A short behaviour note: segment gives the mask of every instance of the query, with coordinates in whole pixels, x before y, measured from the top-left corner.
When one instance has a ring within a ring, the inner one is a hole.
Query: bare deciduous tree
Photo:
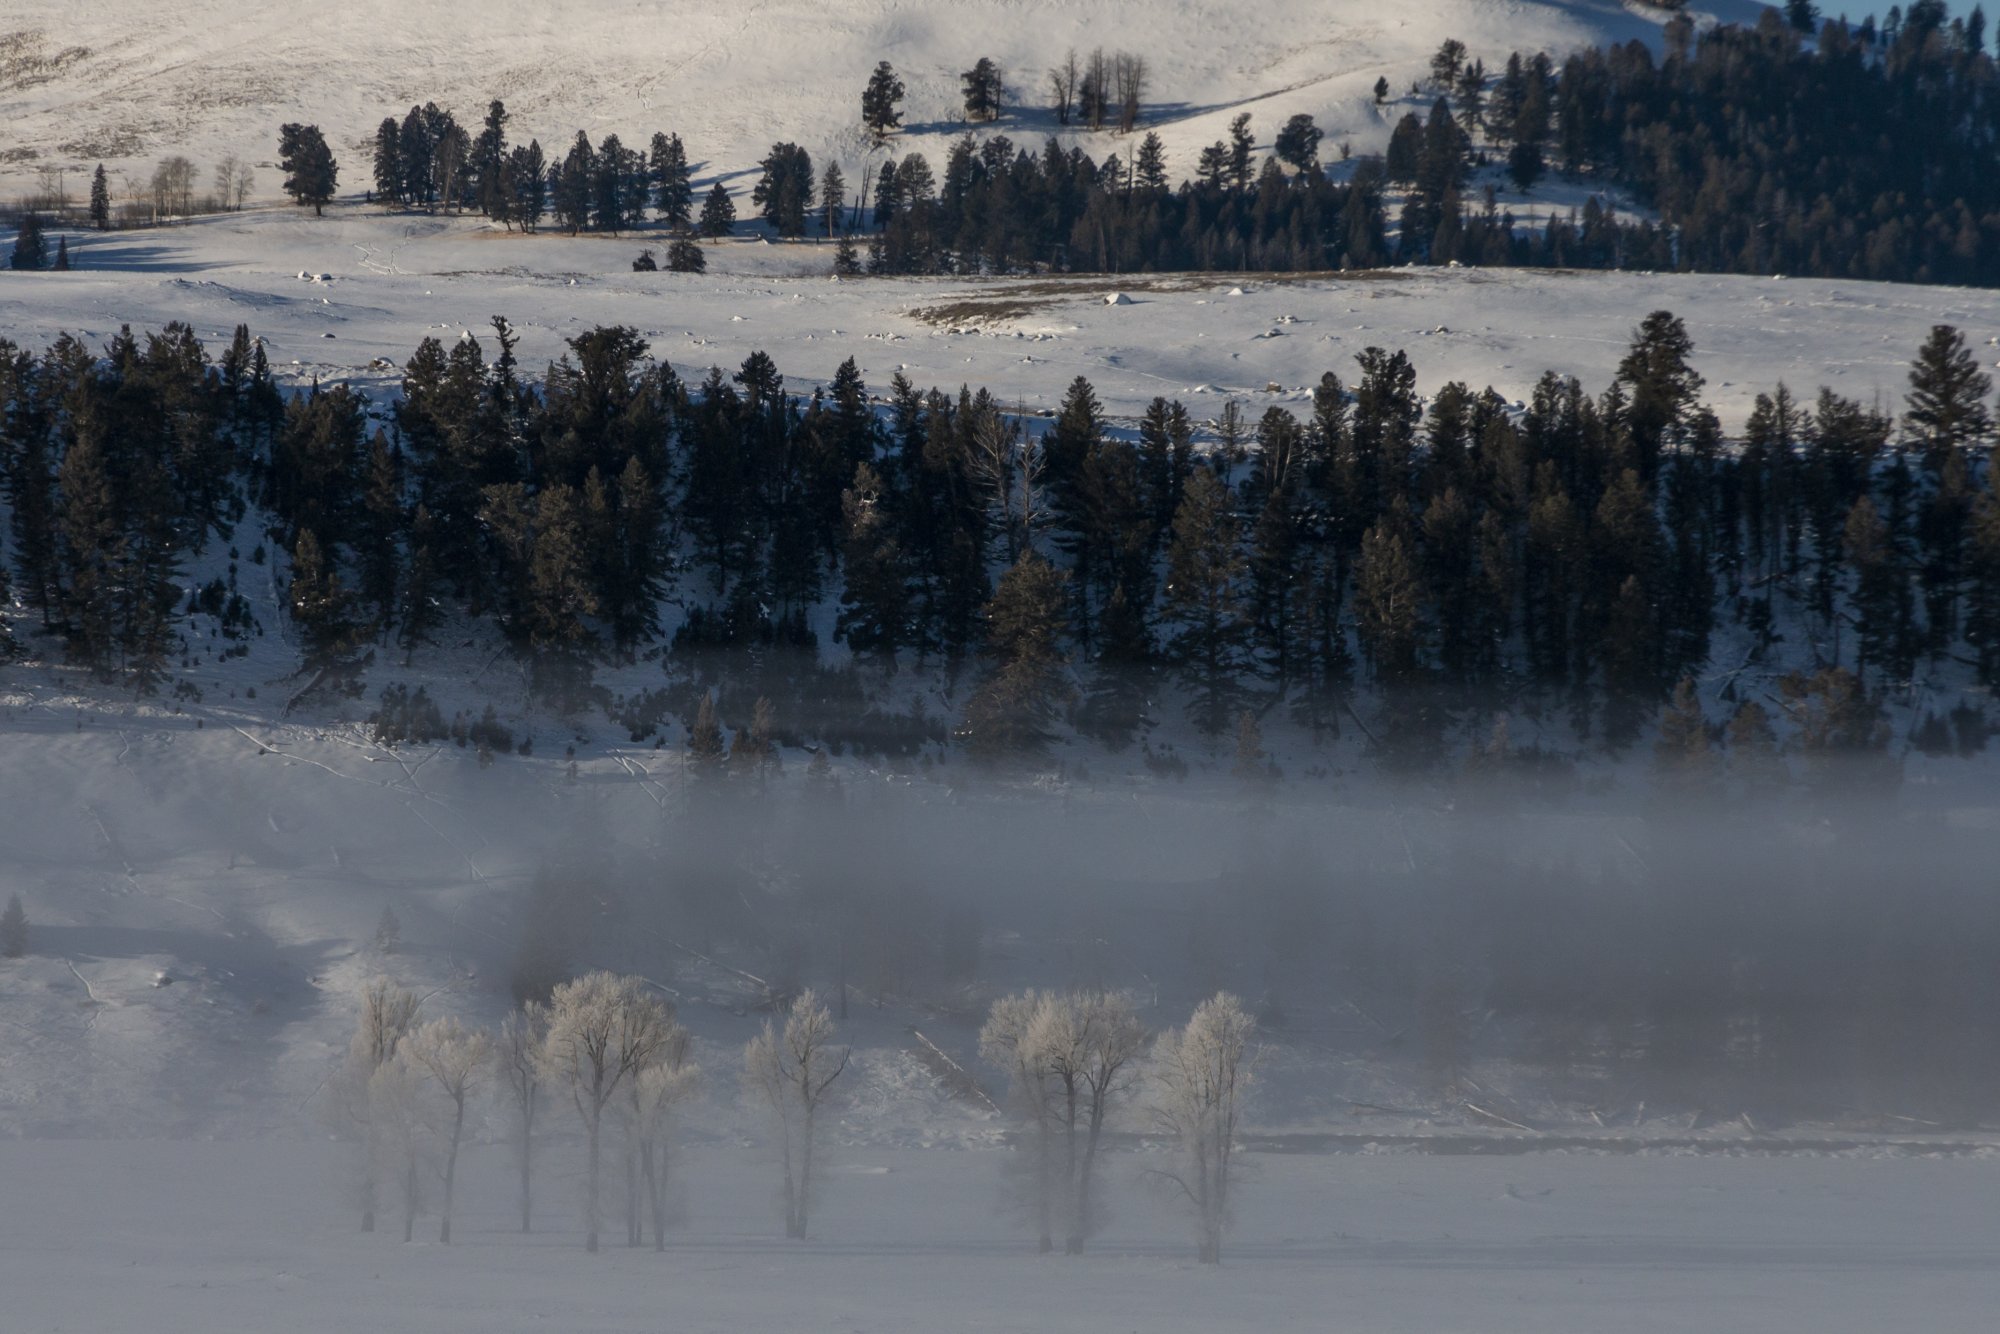
[[[834,1054],[834,1020],[810,988],[794,999],[781,1030],[768,1019],[761,1032],[746,1045],[744,1057],[747,1084],[775,1116],[780,1132],[787,1237],[804,1239],[809,1218],[819,1117],[832,1085],[847,1065],[849,1048]]]
[[[516,1146],[520,1183],[521,1232],[531,1232],[533,1137],[541,1090],[540,1062],[549,1027],[547,1007],[531,998],[504,1021],[495,1051],[499,1075],[507,1088],[516,1113],[519,1135]]]
[[[1236,997],[1224,992],[1198,1006],[1186,1027],[1167,1031],[1156,1042],[1149,1074],[1153,1088],[1151,1111],[1155,1124],[1175,1141],[1180,1161],[1179,1169],[1161,1174],[1174,1183],[1194,1207],[1200,1263],[1220,1263],[1222,1237],[1230,1220],[1231,1170],[1241,1099],[1250,1080],[1249,1047],[1255,1024]]]
[[[689,1060],[690,1041],[686,1030],[675,1023],[675,1033],[663,1049],[660,1061],[642,1072],[633,1085],[633,1123],[640,1149],[643,1187],[650,1214],[656,1251],[664,1249],[669,1178],[669,1149],[675,1110],[694,1096],[700,1086],[701,1067]]]
[[[640,979],[595,972],[555,987],[551,1003],[549,1033],[543,1048],[542,1079],[568,1089],[586,1132],[587,1150],[585,1201],[586,1250],[596,1252],[599,1239],[601,1183],[601,1147],[604,1112],[624,1084],[656,1061],[674,1026],[662,1003],[645,993]]]
[[[1059,1183],[1056,1171],[1056,1124],[1051,1070],[1030,1041],[1030,1031],[1037,1011],[1044,998],[1041,993],[1031,990],[995,1000],[979,1038],[981,1058],[1007,1072],[1009,1109],[1026,1123],[1027,1137],[1024,1145],[1031,1156],[1027,1176],[1030,1209],[1037,1227],[1039,1251],[1047,1253],[1053,1250],[1053,1231]]]
[[[485,1033],[467,1029],[455,1018],[439,1018],[412,1030],[399,1045],[398,1058],[406,1061],[441,1094],[446,1107],[442,1125],[436,1128],[444,1144],[442,1168],[443,1188],[439,1241],[450,1245],[458,1153],[463,1138],[468,1101],[477,1092],[487,1074],[492,1044]]]
[[[1065,1253],[1081,1255],[1087,1238],[1096,1225],[1093,1185],[1102,1132],[1112,1106],[1131,1088],[1131,1065],[1145,1037],[1129,997],[1116,992],[1081,992],[1045,997],[1029,1028],[1029,1041],[1049,1067],[1060,1101],[1057,1111],[1063,1142],[1063,1167],[1069,1190]]]
[[[368,1098],[371,1152],[380,1167],[393,1168],[403,1208],[403,1241],[413,1240],[415,1220],[424,1203],[422,1157],[429,1144],[420,1108],[424,1076],[412,1062],[402,1056],[398,1042],[399,1053],[376,1068],[368,1082]]]
[[[1115,85],[1119,128],[1122,133],[1130,133],[1137,125],[1143,100],[1151,76],[1144,57],[1122,52],[1115,57],[1113,75]]]
[[[398,1043],[414,1024],[419,1004],[414,994],[387,981],[378,979],[363,990],[362,1005],[342,1068],[330,1083],[329,1117],[337,1134],[357,1139],[363,1148],[362,1169],[357,1182],[364,1231],[373,1231],[377,1201],[377,1172],[382,1156],[377,1123],[372,1111],[371,1082],[376,1072],[393,1058]]]
[[[998,1002],[982,1035],[982,1053],[1008,1070],[1035,1128],[1037,1215],[1045,1250],[1051,1248],[1054,1224],[1062,1223],[1066,1253],[1080,1254],[1097,1221],[1093,1193],[1096,1163],[1107,1118],[1133,1084],[1133,1063],[1145,1036],[1129,996],[1117,992],[1084,991],[1067,993],[1027,993]]]
[[[1051,97],[1051,105],[1059,124],[1066,126],[1070,123],[1081,76],[1078,58],[1073,48],[1066,52],[1062,63],[1050,69],[1048,75]]]

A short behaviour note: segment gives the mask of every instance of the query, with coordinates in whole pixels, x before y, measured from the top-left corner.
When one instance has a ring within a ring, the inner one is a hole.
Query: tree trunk
[[[456,1105],[455,1116],[444,1175],[444,1196],[440,1230],[440,1243],[447,1245],[451,1244],[451,1226],[453,1209],[456,1159],[461,1138],[464,1113],[464,1106],[461,1098]]]
[[[532,1113],[527,1113],[524,1119],[520,1158],[520,1193],[521,1233],[526,1234],[531,1233],[531,1119]]]
[[[598,1121],[593,1117],[588,1129],[586,1212],[587,1237],[586,1246],[587,1253],[595,1253],[598,1249],[598,1215],[599,1191],[600,1138]]]
[[[407,1244],[413,1240],[414,1224],[417,1212],[417,1166],[413,1155],[407,1160],[405,1186],[405,1221],[403,1241]]]

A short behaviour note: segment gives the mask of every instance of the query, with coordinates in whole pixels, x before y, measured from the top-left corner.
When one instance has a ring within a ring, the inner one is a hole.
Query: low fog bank
[[[1523,782],[1199,781],[1104,787],[1002,775],[892,775],[787,749],[780,763],[695,763],[673,750],[507,756],[482,764],[469,749],[365,745],[338,731],[67,726],[10,731],[0,869],[31,920],[29,958],[0,963],[0,992],[18,1034],[11,1078],[0,1077],[0,1118],[26,1133],[252,1133],[314,1124],[314,1097],[345,1049],[363,986],[386,976],[483,1028],[571,976],[600,969],[647,979],[701,1040],[733,1052],[786,999],[811,986],[855,1041],[902,1050],[913,1027],[997,1101],[1007,1076],[980,1061],[977,1032],[995,999],[1030,987],[1126,991],[1150,1031],[1179,1023],[1219,989],[1242,996],[1263,1055],[1252,1120],[1266,1127],[1354,1126],[1355,1104],[1479,1127],[1467,1104],[1529,1126],[1812,1121],[1896,1129],[1973,1129],[1995,1103],[2000,917],[1989,882],[2000,830],[1980,817],[1904,811],[1863,794],[1816,805],[1689,792],[1626,801],[1542,800]]]

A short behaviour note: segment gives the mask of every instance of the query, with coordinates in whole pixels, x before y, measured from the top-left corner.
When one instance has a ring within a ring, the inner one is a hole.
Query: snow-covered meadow
[[[732,1146],[703,1146],[684,1155],[687,1214],[664,1254],[616,1247],[588,1257],[558,1216],[529,1238],[513,1230],[504,1163],[474,1161],[468,1212],[453,1248],[360,1233],[339,1203],[327,1154],[307,1143],[0,1143],[0,1290],[7,1292],[7,1329],[24,1334],[143,1328],[158,1334],[245,1334],[277,1328],[315,1334],[374,1328],[444,1334],[551,1329],[733,1331],[789,1328],[915,1334],[947,1330],[1472,1332],[1610,1331],[1862,1334],[1907,1327],[1952,1334],[1987,1329],[2000,1291],[1990,1244],[1996,1213],[1990,1163],[1806,1158],[1251,1156],[1241,1228],[1220,1270],[1193,1265],[1183,1236],[1127,1160],[1111,1165],[1114,1218],[1087,1257],[1037,1257],[997,1203],[995,1152],[855,1152],[842,1157],[810,1241],[778,1239],[764,1165]]]

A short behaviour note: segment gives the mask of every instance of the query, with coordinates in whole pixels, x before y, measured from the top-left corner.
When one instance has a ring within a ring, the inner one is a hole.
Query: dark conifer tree
[[[285,173],[283,188],[299,206],[312,205],[316,216],[322,215],[324,205],[332,200],[337,187],[338,165],[317,126],[288,123],[280,129],[280,167]]]
[[[736,218],[735,207],[725,186],[718,180],[705,199],[700,215],[699,232],[705,238],[713,240],[729,236],[733,231]]]
[[[1067,676],[1063,637],[1065,622],[1065,575],[1040,555],[1029,550],[1002,577],[984,612],[987,674],[969,701],[962,735],[973,752],[989,759],[1040,752],[1053,737],[1052,729],[1072,693]]]
[[[402,157],[402,129],[394,117],[386,117],[379,125],[375,139],[373,163],[373,178],[376,201],[386,206],[403,203],[407,177]]]
[[[45,233],[41,219],[35,212],[26,212],[22,216],[10,257],[10,268],[19,271],[32,271],[44,268],[47,262]]]
[[[110,207],[108,181],[104,166],[100,162],[93,173],[89,199],[89,216],[92,227],[101,232],[110,228]]]
[[[905,88],[888,61],[881,61],[875,68],[863,93],[861,107],[863,124],[879,146],[901,123],[900,105],[905,95]]]
[[[682,236],[675,239],[670,243],[667,252],[668,270],[674,272],[703,274],[706,267],[705,251],[701,245],[688,237]]]
[[[1187,483],[1184,497],[1175,515],[1167,569],[1167,616],[1176,629],[1168,645],[1191,690],[1190,713],[1200,730],[1214,738],[1226,728],[1240,697],[1247,628],[1242,611],[1244,567],[1237,519],[1226,488],[1209,469],[1196,469]]]
[[[1911,367],[1903,426],[1918,446],[1933,477],[1942,471],[1947,455],[1982,444],[1991,434],[1992,419],[1986,402],[1992,391],[1992,378],[1981,370],[1962,333],[1949,325],[1934,325]]]
[[[813,205],[814,173],[809,155],[795,143],[775,143],[761,164],[762,176],[753,190],[752,199],[764,218],[781,237],[796,237],[804,234],[807,216]]]
[[[651,143],[650,164],[656,206],[662,221],[670,228],[684,231],[692,224],[693,199],[689,165],[683,143],[678,135],[655,134]]]
[[[1000,116],[1003,94],[1003,82],[1000,69],[990,58],[981,57],[973,68],[961,75],[965,116],[968,121],[985,122],[996,120]]]

